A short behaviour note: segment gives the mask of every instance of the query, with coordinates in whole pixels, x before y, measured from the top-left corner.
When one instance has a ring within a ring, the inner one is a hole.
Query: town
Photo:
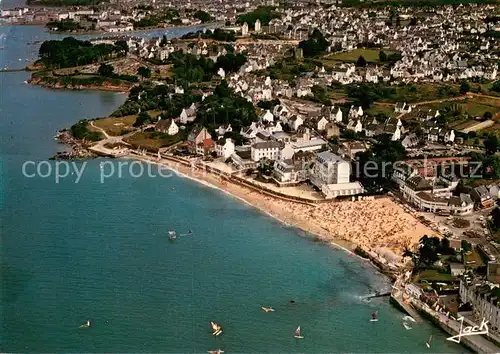
[[[422,311],[451,335],[456,335],[460,317],[471,327],[488,320],[489,335],[463,341],[477,352],[487,352],[500,343],[500,145],[500,81],[497,74],[500,57],[500,5],[494,4],[421,7],[401,6],[348,6],[340,1],[324,4],[298,2],[282,7],[271,1],[260,4],[236,3],[213,7],[206,3],[164,4],[161,12],[140,5],[100,11],[84,7],[72,10],[20,9],[2,11],[2,17],[13,23],[41,22],[53,31],[101,30],[107,32],[123,32],[145,27],[218,23],[214,28],[199,28],[178,38],[147,38],[120,33],[117,37],[101,37],[90,42],[68,39],[44,42],[30,82],[49,86],[84,89],[91,85],[130,91],[127,101],[109,117],[82,121],[61,134],[65,140],[70,132],[76,148],[107,156],[128,156],[175,163],[207,171],[225,183],[234,183],[289,203],[338,208],[341,203],[356,203],[388,197],[433,232],[410,244],[400,244],[384,255],[371,246],[357,244],[357,251],[394,276],[393,300],[414,318]],[[60,51],[79,53],[91,53],[81,60],[61,59]],[[356,243],[352,235],[343,239]]]

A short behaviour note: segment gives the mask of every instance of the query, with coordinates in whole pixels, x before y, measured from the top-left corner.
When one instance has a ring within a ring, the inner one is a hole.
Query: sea
[[[427,322],[415,324],[410,331],[402,326],[403,313],[390,305],[387,297],[366,300],[369,295],[390,290],[391,283],[369,263],[343,251],[315,241],[312,236],[284,224],[219,190],[155,167],[126,160],[97,159],[71,162],[66,172],[48,157],[65,148],[53,139],[57,131],[81,119],[107,116],[127,98],[121,93],[52,90],[25,84],[31,74],[24,72],[0,73],[0,257],[1,296],[0,317],[0,352],[92,352],[204,353],[221,348],[227,353],[324,353],[328,352],[379,353],[468,352],[462,346],[446,340],[446,334]],[[64,37],[49,34],[40,26],[0,26],[0,67],[22,67],[37,57],[38,44],[32,42]],[[225,332],[219,337],[212,337],[210,321],[218,322]],[[168,230],[177,230],[178,238],[173,242],[168,239]],[[293,337],[298,325],[304,338],[299,341]],[[168,36],[176,36],[189,30],[170,30]],[[272,306],[276,312],[265,313],[260,306]],[[433,338],[431,350],[424,345],[431,334]],[[371,322],[371,313],[378,311],[378,322]],[[117,168],[112,177],[103,178],[111,168]],[[91,321],[91,328],[78,327],[87,320]],[[64,177],[55,178],[56,167]]]

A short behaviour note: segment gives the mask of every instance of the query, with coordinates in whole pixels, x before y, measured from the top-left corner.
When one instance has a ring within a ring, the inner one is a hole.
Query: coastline
[[[178,164],[174,164],[165,158],[160,161],[156,161],[150,158],[143,156],[130,154],[121,157],[149,163],[164,167],[177,174],[179,177],[188,179],[222,192],[254,208],[278,221],[286,226],[299,229],[312,236],[319,237],[321,241],[329,244],[334,247],[366,261],[367,259],[360,256],[354,252],[357,246],[353,243],[342,239],[330,240],[322,239],[320,234],[308,229],[292,220],[287,220],[287,218],[277,214],[267,208],[264,208],[260,203],[256,203],[250,196],[252,192],[251,190],[243,191],[244,187],[237,186],[233,185],[233,188],[227,188],[227,184],[220,182],[214,174],[208,172],[199,177],[194,177],[189,174],[193,171],[185,166]],[[234,189],[241,188],[241,193]]]
[[[335,228],[339,228],[340,224],[331,226],[334,230],[323,227],[318,221],[319,216],[314,214],[317,210],[336,205],[358,205],[368,211],[378,208],[382,205],[388,205],[398,209],[417,223],[420,222],[404,211],[389,198],[381,198],[376,200],[355,202],[349,201],[321,203],[317,205],[290,201],[285,201],[281,198],[270,196],[264,192],[259,192],[246,186],[228,180],[206,170],[200,171],[191,166],[166,158],[158,160],[151,156],[138,155],[129,153],[118,157],[137,160],[166,167],[183,178],[187,178],[212,188],[217,189],[239,200],[286,225],[301,230],[317,242],[322,242],[370,263],[379,271],[393,280],[397,277],[397,274],[406,268],[401,259],[395,260],[390,258],[391,252],[383,248],[374,246],[365,242],[366,238],[360,237],[357,242],[341,236],[340,232],[336,232]],[[430,235],[433,230],[426,229]],[[298,208],[301,212],[297,213]],[[416,238],[418,240],[421,235]]]

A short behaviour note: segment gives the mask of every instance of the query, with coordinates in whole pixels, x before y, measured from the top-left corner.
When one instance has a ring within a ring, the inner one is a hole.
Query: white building
[[[260,33],[261,31],[261,22],[258,18],[255,22],[255,28],[254,26],[255,33]]]
[[[498,333],[500,328],[500,289],[499,285],[478,278],[474,279],[471,279],[472,276],[466,274],[461,278],[459,292],[460,296],[463,303],[470,303],[472,306],[474,316],[479,319],[479,323],[483,319],[489,322],[488,325],[489,329]]]
[[[283,147],[283,143],[275,141],[267,141],[263,142],[259,142],[255,143],[251,146],[251,159],[254,161],[258,161],[262,159],[276,160],[280,158],[280,152]]]
[[[228,139],[221,139],[216,142],[215,147],[217,155],[217,156],[222,157],[225,159],[229,158],[235,151],[235,146],[231,139],[227,138]]]
[[[248,34],[249,28],[247,23],[246,22],[242,25],[241,29],[241,33],[243,37],[248,36]]]
[[[318,181],[318,184],[314,183],[318,187],[324,184],[334,184],[349,183],[350,169],[350,164],[339,156],[329,151],[325,151],[317,154],[313,172],[314,180]]]
[[[175,135],[179,132],[179,128],[176,124],[172,119],[160,119],[158,122],[155,127],[155,130],[169,135]]]

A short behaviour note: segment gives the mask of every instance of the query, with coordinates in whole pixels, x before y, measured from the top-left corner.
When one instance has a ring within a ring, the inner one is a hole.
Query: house
[[[348,123],[347,128],[349,130],[351,130],[357,133],[360,133],[363,129],[363,127],[360,119],[350,119]]]
[[[327,139],[331,139],[332,137],[336,137],[340,136],[340,129],[338,125],[335,123],[331,122],[327,124],[326,124],[324,134]]]
[[[188,143],[188,149],[192,154],[196,154],[198,150],[198,146],[201,144],[203,145],[204,141],[212,138],[205,127],[201,126],[195,126],[189,134],[187,139]]]
[[[458,277],[464,274],[465,272],[465,268],[463,264],[459,263],[450,263],[450,271],[452,276],[457,277]]]
[[[276,160],[280,158],[280,150],[284,147],[283,143],[276,141],[267,141],[255,143],[251,145],[251,159],[254,161],[258,161],[262,159]]]
[[[160,117],[160,119],[155,126],[155,130],[170,135],[175,135],[179,132],[179,128],[174,121],[175,120],[169,119],[161,119]]]
[[[415,133],[410,133],[412,134],[408,134],[401,142],[403,146],[406,150],[407,149],[417,146],[419,143],[419,139],[416,135]]]
[[[250,169],[258,167],[258,163],[252,160],[251,157],[251,152],[249,147],[235,147],[235,152],[230,156],[231,160],[236,167],[240,169]]]
[[[300,115],[293,115],[292,117],[288,119],[288,126],[289,126],[291,130],[296,131],[304,122]]]
[[[235,145],[230,138],[226,138],[228,139],[219,139],[215,144],[215,150],[217,154],[217,156],[222,157],[225,159],[229,158],[235,151]]]
[[[264,113],[261,117],[261,120],[265,122],[272,122],[274,121],[274,117],[270,110],[266,110],[265,115]]]
[[[196,119],[196,107],[193,102],[193,104],[190,107],[186,109],[186,108],[183,109],[178,119],[181,124],[186,124],[192,122]]]
[[[487,188],[483,185],[482,185],[473,189],[470,195],[472,199],[477,205],[481,207],[486,208],[493,206],[493,201],[491,197]]]
[[[330,122],[324,117],[320,117],[322,118],[316,119],[315,124],[315,129],[321,132],[322,131],[323,131],[326,129],[326,125]]]
[[[225,135],[226,133],[231,132],[232,132],[232,128],[230,124],[226,125],[228,126],[223,125],[219,126],[216,131],[218,136],[221,137]]]
[[[210,138],[207,138],[197,145],[196,150],[196,154],[205,156],[211,154],[215,149],[215,145],[214,141]]]
[[[295,161],[291,159],[283,159],[275,162],[274,166],[273,175],[273,179],[280,185],[297,183],[305,181],[307,178],[307,171],[302,165],[299,161]]]
[[[397,103],[395,106],[395,112],[398,113],[404,114],[409,113],[412,111],[412,106],[407,104],[406,102],[402,103]]]

